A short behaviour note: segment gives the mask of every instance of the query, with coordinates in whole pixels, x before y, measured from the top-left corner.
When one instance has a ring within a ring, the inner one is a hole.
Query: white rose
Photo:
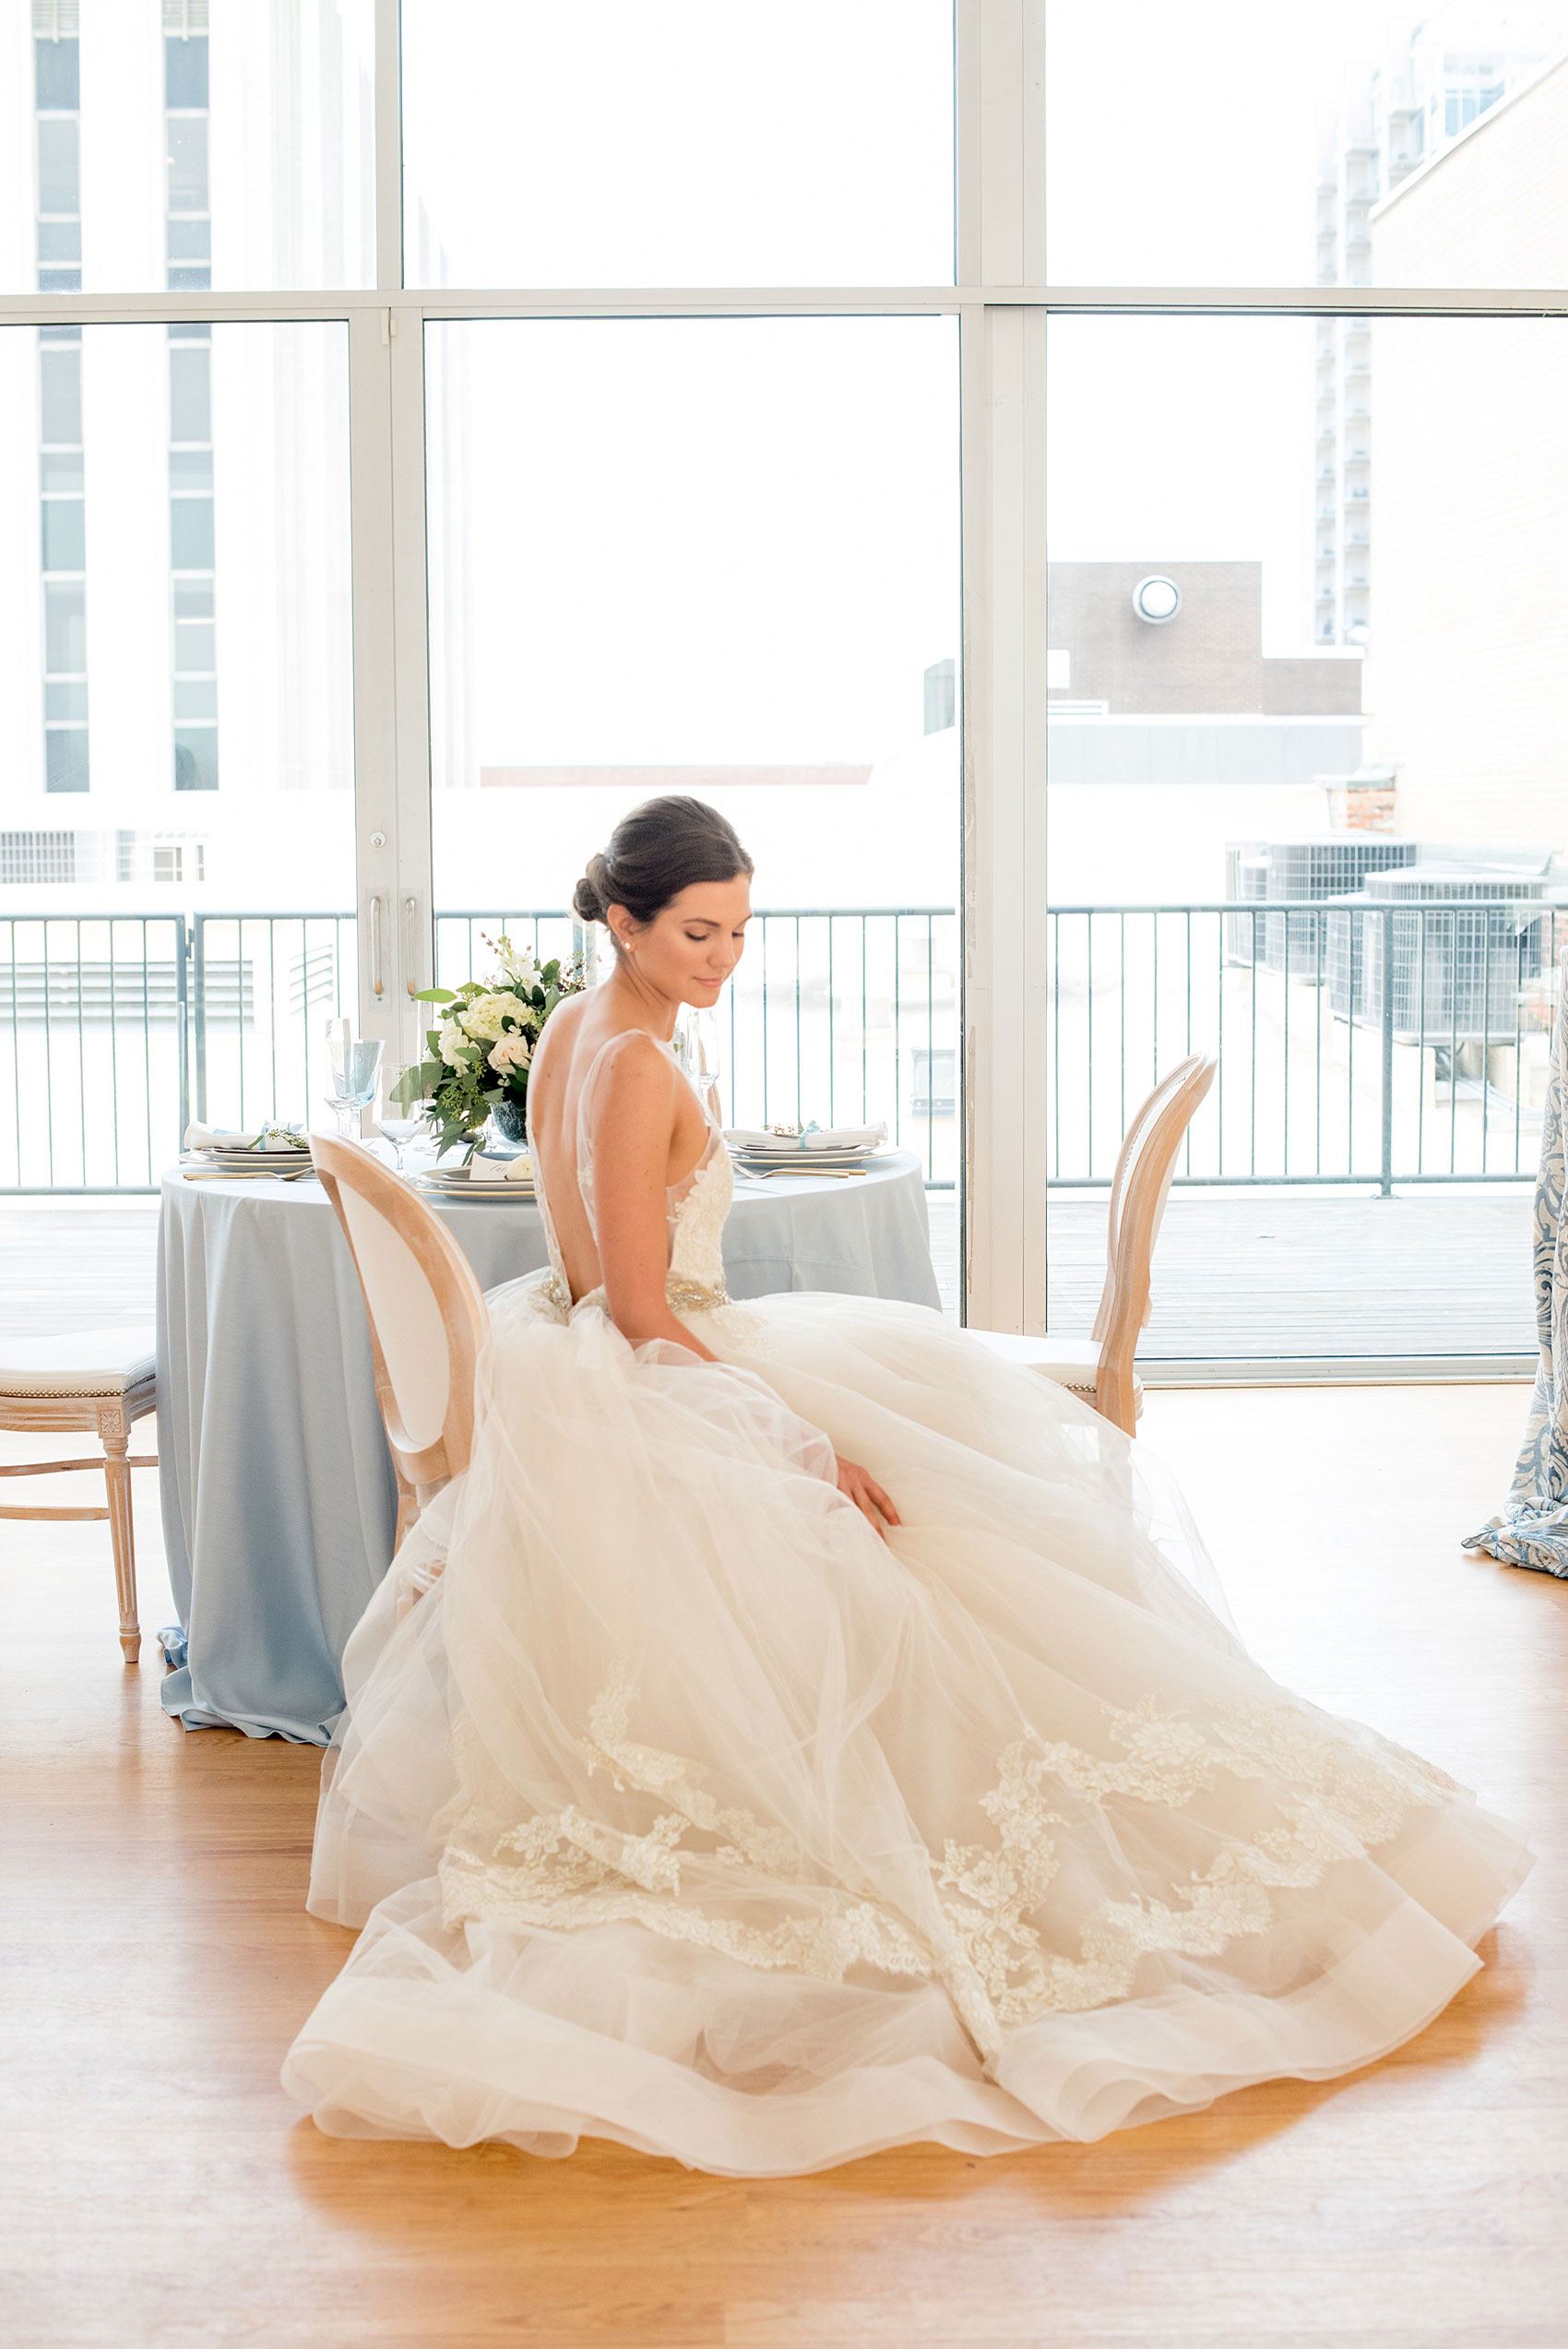
[[[526,1069],[531,1056],[531,1045],[528,1037],[520,1031],[511,1031],[502,1035],[488,1056],[489,1066],[499,1074]]]
[[[443,1060],[449,1066],[457,1067],[461,1049],[469,1040],[457,1018],[449,1018],[443,1023],[438,1039],[438,1050]]]
[[[468,1037],[476,1041],[493,1042],[501,1036],[505,1019],[508,1017],[517,1019],[519,1008],[516,998],[505,993],[490,993],[479,996],[463,1008],[457,1016],[461,1026]]]

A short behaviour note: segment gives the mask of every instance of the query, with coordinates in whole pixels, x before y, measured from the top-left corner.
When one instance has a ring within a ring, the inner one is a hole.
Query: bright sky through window
[[[405,243],[409,282],[493,286],[951,283],[953,273],[953,22],[950,0],[403,0],[405,158],[409,205]]]

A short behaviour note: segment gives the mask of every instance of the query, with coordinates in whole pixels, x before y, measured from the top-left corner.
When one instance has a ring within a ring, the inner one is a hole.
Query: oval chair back
[[[398,1545],[426,1503],[468,1464],[472,1442],[476,1365],[490,1326],[484,1298],[469,1264],[434,1209],[367,1151],[350,1142],[315,1134],[310,1139],[315,1168],[340,1222],[358,1273],[369,1321],[376,1394],[398,1482]]]
[[[1151,1260],[1180,1148],[1192,1118],[1212,1085],[1218,1064],[1213,1055],[1194,1055],[1175,1066],[1154,1088],[1130,1124],[1119,1154],[1111,1194],[1106,1279],[1092,1334],[1100,1343],[1096,1407],[1131,1436],[1135,1426],[1134,1356],[1139,1337],[1149,1318]]]

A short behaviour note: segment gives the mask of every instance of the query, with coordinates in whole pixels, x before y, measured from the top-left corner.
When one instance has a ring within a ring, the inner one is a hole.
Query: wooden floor
[[[988,2163],[913,2148],[809,2179],[734,2185],[600,2145],[552,2164],[513,2152],[330,2141],[291,2116],[276,2078],[288,2041],[343,1958],[349,1938],[303,1913],[318,1757],[313,1750],[174,1728],[158,1711],[155,1651],[137,1672],[121,1669],[103,1528],[5,1526],[0,1552],[0,2338],[12,2349],[229,2343],[591,2349],[1015,2349],[1140,2343],[1191,2349],[1560,2349],[1568,2336],[1568,1586],[1463,1557],[1456,1545],[1504,1488],[1525,1398],[1515,1388],[1151,1394],[1146,1437],[1179,1467],[1253,1651],[1286,1681],[1426,1752],[1534,1830],[1541,1864],[1484,1949],[1488,1968],[1419,2041],[1379,2067],[1335,2084],[1260,2086],[1198,2117]],[[151,1477],[140,1492],[144,1626],[166,1620]]]

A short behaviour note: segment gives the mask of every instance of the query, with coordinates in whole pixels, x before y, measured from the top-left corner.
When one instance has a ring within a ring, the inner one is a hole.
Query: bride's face
[[[688,887],[646,925],[635,927],[620,907],[612,909],[612,921],[639,980],[667,999],[699,1008],[711,1008],[741,959],[751,910],[749,876],[741,875],[722,883],[701,883]]]

